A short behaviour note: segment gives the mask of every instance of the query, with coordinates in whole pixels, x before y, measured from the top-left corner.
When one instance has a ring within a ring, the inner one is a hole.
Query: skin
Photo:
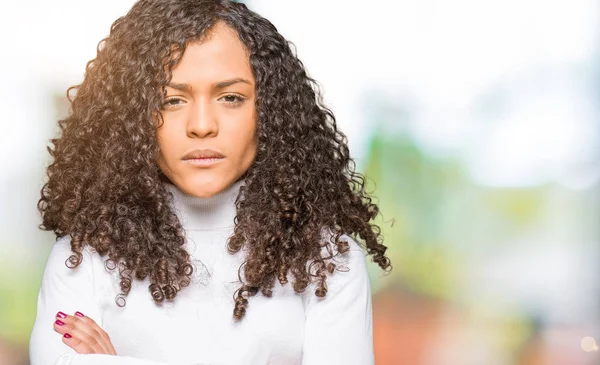
[[[116,355],[116,352],[107,333],[101,328],[90,318],[77,311],[74,315],[68,315],[62,312],[57,312],[54,324],[54,330],[63,336],[62,339],[64,343],[73,349],[78,353],[83,354],[101,354]]]
[[[161,114],[164,122],[158,129],[158,138],[161,151],[158,163],[163,173],[181,190],[189,195],[203,198],[212,196],[222,191],[238,180],[250,167],[256,156],[256,134],[255,81],[246,50],[233,30],[222,24],[218,24],[209,38],[201,43],[193,43],[187,48],[181,61],[173,71],[171,86],[167,87],[166,101]],[[207,167],[200,167],[182,159],[186,154],[196,149],[211,149],[219,152],[226,157]]]
[[[158,126],[157,134],[161,152],[157,162],[162,172],[181,190],[189,195],[203,198],[212,196],[228,188],[244,174],[254,161],[257,149],[256,140],[255,80],[246,50],[234,30],[219,22],[207,38],[200,42],[191,43],[187,48],[179,64],[174,68],[171,84],[166,89],[165,103],[161,111],[163,123]],[[75,315],[71,316],[58,311],[53,329],[63,336],[63,342],[79,353],[117,355],[108,335],[90,317]],[[197,149],[210,149],[218,152],[225,157],[208,166],[202,166],[183,159],[185,155]]]

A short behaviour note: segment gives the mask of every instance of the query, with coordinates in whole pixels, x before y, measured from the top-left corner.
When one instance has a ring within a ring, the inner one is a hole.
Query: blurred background
[[[326,103],[334,110],[360,170],[368,176],[370,189],[378,196],[382,215],[379,221],[395,269],[386,276],[371,265],[377,365],[599,365],[600,317],[600,230],[600,2],[593,0],[403,0],[337,1],[245,0],[254,10],[271,20],[285,37],[292,41],[311,75],[321,83]],[[27,350],[42,272],[55,236],[37,229],[40,221],[36,206],[49,158],[45,147],[57,130],[56,121],[67,114],[66,88],[81,81],[86,62],[95,57],[96,44],[108,34],[111,23],[131,7],[133,0],[24,0],[0,5],[1,78],[6,84],[0,91],[0,365],[28,365]]]

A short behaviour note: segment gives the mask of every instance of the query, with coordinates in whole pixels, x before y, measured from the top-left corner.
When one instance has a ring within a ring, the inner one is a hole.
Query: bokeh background
[[[397,0],[335,1],[247,0],[246,4],[272,21],[284,36],[293,41],[310,74],[321,83],[326,103],[334,110],[360,170],[367,174],[370,189],[378,196],[382,215],[379,220],[395,270],[384,276],[372,265],[376,361],[378,365],[577,365],[600,364],[597,342],[600,338],[599,232],[600,152],[600,3],[596,0]],[[0,4],[0,76],[4,86],[0,90],[0,365],[28,365],[27,350],[42,272],[54,235],[36,229],[40,221],[36,206],[48,159],[45,146],[57,131],[56,120],[68,112],[65,90],[82,80],[85,63],[95,56],[96,44],[107,35],[112,22],[133,4],[133,0],[24,0]]]

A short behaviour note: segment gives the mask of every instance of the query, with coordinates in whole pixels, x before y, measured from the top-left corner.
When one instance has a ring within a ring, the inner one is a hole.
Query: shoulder
[[[363,249],[355,239],[347,235],[342,235],[339,240],[346,243],[347,250],[343,252],[338,251],[337,247],[333,249],[334,255],[334,263],[338,266],[346,266],[344,267],[338,267],[338,271],[344,271],[345,268],[349,272],[354,270],[356,275],[361,275],[366,272],[366,255]]]
[[[332,262],[335,266],[334,271],[327,271],[327,277],[326,281],[327,293],[325,297],[319,298],[315,296],[316,281],[312,282],[305,298],[309,306],[317,305],[321,308],[332,308],[338,306],[341,308],[346,308],[353,302],[365,303],[370,302],[371,288],[366,262],[366,256],[365,252],[357,241],[348,235],[344,235],[340,236],[339,241],[347,243],[347,249],[342,252],[338,251],[338,247],[333,241],[334,235],[329,235],[322,250],[322,256],[325,260],[326,265]],[[312,273],[315,273],[313,268]]]
[[[334,241],[336,236],[328,229],[323,229],[321,234],[324,244],[322,248],[322,256],[326,258],[332,255],[336,261],[345,262],[351,262],[353,261],[364,262],[365,258],[365,252],[358,242],[348,234],[342,234],[338,240],[347,249],[340,251],[339,246]]]
[[[56,240],[52,247],[50,254],[50,257],[54,258],[59,259],[63,257],[66,259],[74,254],[71,247],[71,239],[70,235],[66,235]],[[82,256],[83,260],[91,260],[94,256],[98,256],[94,249],[87,245],[82,249]]]
[[[74,265],[69,264],[69,260],[71,256],[75,255],[71,248],[71,237],[68,235],[58,239],[53,245],[48,257],[44,274],[44,276],[65,277],[88,275],[92,274],[94,257],[98,256],[91,248],[86,246],[82,251],[81,261],[77,267],[71,268]]]
[[[329,231],[325,232],[326,244],[323,248],[322,256],[335,265],[335,270],[328,276],[328,283],[329,289],[336,286],[343,286],[353,281],[358,281],[363,282],[368,281],[368,275],[366,263],[366,256],[365,252],[358,242],[353,238],[346,234],[340,236],[339,240],[347,248],[340,251],[334,240],[334,235]]]

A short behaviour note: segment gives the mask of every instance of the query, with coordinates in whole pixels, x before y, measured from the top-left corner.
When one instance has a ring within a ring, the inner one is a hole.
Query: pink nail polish
[[[65,333],[64,336],[66,338],[71,338],[72,337],[69,333]]]
[[[67,317],[68,316],[64,313],[60,311],[57,313],[57,317],[61,318],[63,319]]]
[[[60,320],[56,320],[55,323],[60,326],[65,325],[63,324],[65,323]]]
[[[74,314],[79,317],[84,317],[84,315],[80,312],[78,311]]]

